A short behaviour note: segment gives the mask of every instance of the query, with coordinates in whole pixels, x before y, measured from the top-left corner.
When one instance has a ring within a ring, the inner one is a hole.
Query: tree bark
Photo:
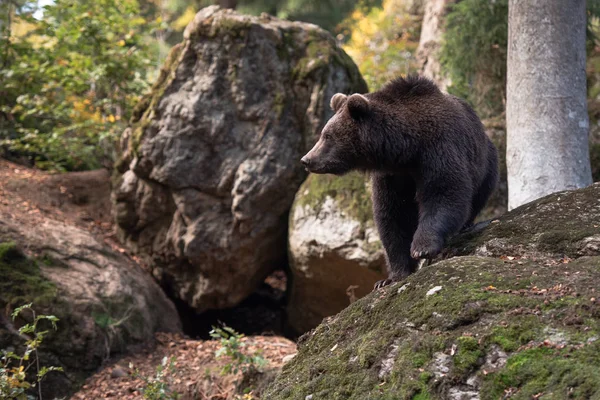
[[[586,87],[586,0],[549,0],[537,1],[509,0],[509,22],[507,78],[507,164],[509,195],[509,210],[548,194],[559,191],[584,187],[592,183],[588,139],[589,124],[587,110]]]
[[[424,6],[424,13],[419,44],[417,51],[417,59],[420,64],[420,70],[421,74],[434,80],[443,91],[450,85],[449,79],[442,74],[439,56],[439,51],[445,30],[445,18],[449,10],[449,6],[457,1],[455,0],[426,0]]]
[[[237,0],[218,0],[217,3],[221,8],[226,8],[235,9],[237,6]]]

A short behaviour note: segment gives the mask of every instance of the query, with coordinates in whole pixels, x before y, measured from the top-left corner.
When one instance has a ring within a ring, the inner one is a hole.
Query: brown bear
[[[374,217],[386,254],[389,279],[376,283],[377,288],[405,278],[417,269],[418,259],[431,258],[440,253],[448,237],[471,226],[495,187],[498,179],[497,150],[485,133],[482,123],[472,108],[464,101],[454,96],[441,92],[433,82],[424,77],[410,76],[392,81],[380,90],[369,94],[335,94],[330,101],[335,114],[324,127],[316,144],[301,160],[306,169],[311,173],[341,175],[353,170],[367,171],[371,179]]]

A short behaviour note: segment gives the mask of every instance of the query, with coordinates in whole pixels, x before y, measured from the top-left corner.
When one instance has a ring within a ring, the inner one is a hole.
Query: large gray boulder
[[[311,24],[284,21],[266,16],[256,17],[240,15],[231,10],[208,7],[199,12],[184,32],[184,41],[173,49],[150,96],[139,105],[131,128],[124,135],[120,173],[114,193],[116,221],[125,244],[150,261],[155,275],[171,293],[199,311],[235,305],[253,291],[270,271],[285,264],[288,213],[296,192],[306,175],[298,160],[312,145],[325,122],[332,114],[328,102],[335,92],[365,92],[367,88],[356,67],[329,33]]]
[[[386,277],[385,257],[383,248],[373,222],[371,201],[366,176],[356,172],[341,177],[326,175],[310,175],[298,192],[290,216],[289,239],[289,257],[292,274],[290,300],[288,306],[289,322],[294,331],[301,333],[316,327],[323,318],[334,314],[346,307],[352,301],[365,295],[371,291],[375,282]]]
[[[46,377],[43,384],[44,398],[60,397],[71,393],[109,357],[127,350],[130,345],[142,344],[153,340],[155,332],[181,332],[181,325],[177,310],[149,274],[129,258],[93,237],[89,232],[54,220],[31,216],[26,219],[16,217],[10,212],[0,212],[0,339],[0,349],[15,349],[20,353],[25,339],[16,332],[22,323],[32,320],[29,313],[13,322],[9,313],[15,308],[31,302],[37,314],[53,315],[59,318],[57,331],[50,330],[40,351],[41,364],[63,367],[65,373],[53,372]],[[47,330],[50,326],[42,325],[40,330]]]

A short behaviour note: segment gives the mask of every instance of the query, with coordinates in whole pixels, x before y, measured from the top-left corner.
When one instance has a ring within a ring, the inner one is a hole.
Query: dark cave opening
[[[279,269],[269,275],[256,291],[235,307],[215,310],[210,310],[200,313],[181,300],[173,296],[169,296],[174,303],[179,313],[183,326],[183,333],[192,339],[210,339],[209,333],[213,327],[218,327],[224,325],[231,327],[237,332],[246,335],[263,335],[282,336],[292,339],[298,337],[287,327],[286,308],[288,277],[286,271]]]

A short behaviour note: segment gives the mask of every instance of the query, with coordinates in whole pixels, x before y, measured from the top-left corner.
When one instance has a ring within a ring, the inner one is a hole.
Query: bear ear
[[[370,107],[369,100],[364,96],[360,94],[354,94],[349,96],[347,102],[348,109],[352,118],[356,120],[360,120],[368,115],[370,111]]]
[[[347,97],[346,95],[341,93],[337,93],[332,97],[330,102],[330,106],[333,111],[337,112],[346,101]]]

